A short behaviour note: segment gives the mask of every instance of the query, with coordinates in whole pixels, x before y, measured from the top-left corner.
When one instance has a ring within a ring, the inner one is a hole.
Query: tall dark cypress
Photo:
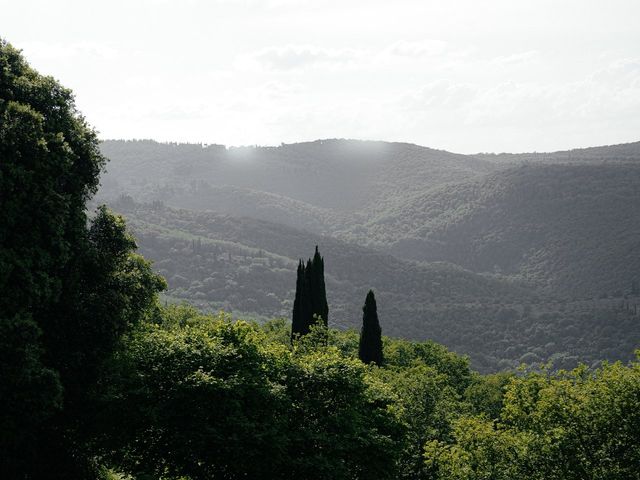
[[[383,363],[383,357],[381,331],[377,313],[377,307],[374,294],[371,289],[367,294],[363,310],[363,323],[360,336],[359,349],[359,358],[364,364],[374,363],[380,367]]]
[[[313,294],[312,299],[312,309],[314,314],[322,318],[325,327],[328,326],[328,304],[326,296],[326,290],[324,276],[324,260],[319,253],[317,244],[316,246],[312,264],[312,290]]]
[[[296,337],[309,333],[311,326],[317,321],[313,316],[321,317],[325,326],[328,326],[328,304],[326,296],[326,290],[324,278],[324,259],[320,256],[317,245],[314,256],[305,263],[300,259],[297,272],[296,292],[294,302],[292,320],[292,340]]]
[[[302,307],[302,316],[303,320],[302,325],[303,326],[301,334],[304,335],[309,333],[311,325],[314,323],[313,316],[314,291],[313,287],[314,283],[313,274],[313,264],[311,259],[308,259],[304,271],[304,285]]]
[[[305,269],[302,260],[300,260],[297,270],[296,291],[293,307],[292,322],[292,339],[302,334],[304,322],[302,312],[302,306],[305,289],[304,285],[305,277]]]

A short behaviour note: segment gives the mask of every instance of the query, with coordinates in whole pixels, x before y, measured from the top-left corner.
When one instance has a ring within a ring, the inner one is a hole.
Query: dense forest
[[[408,144],[343,140],[325,140],[275,147],[226,148],[219,145],[164,144],[151,141],[105,141],[100,148],[111,159],[97,197],[127,217],[143,253],[167,280],[166,302],[186,301],[208,311],[224,310],[235,315],[254,318],[289,317],[292,308],[295,266],[311,245],[320,245],[328,257],[327,282],[332,312],[331,327],[358,328],[359,311],[352,299],[361,297],[372,287],[378,294],[386,333],[415,340],[433,339],[460,353],[469,354],[474,369],[490,373],[524,363],[551,362],[556,368],[573,368],[581,361],[593,366],[603,360],[630,360],[640,340],[639,292],[631,287],[640,280],[640,217],[634,212],[640,201],[640,143],[542,154],[458,155]]]
[[[371,248],[265,221],[171,208],[154,198],[146,203],[124,196],[115,205],[132,223],[94,200],[106,162],[95,132],[76,109],[71,91],[31,68],[18,50],[0,39],[0,431],[0,477],[9,479],[198,480],[222,478],[389,479],[637,479],[640,451],[640,359],[559,370],[543,365],[484,375],[472,371],[469,359],[431,340],[417,341],[380,335],[393,329],[398,336],[450,334],[449,342],[467,346],[484,327],[490,335],[476,337],[477,352],[492,338],[496,320],[506,334],[494,352],[528,348],[528,341],[563,342],[565,351],[594,361],[619,355],[618,345],[594,345],[589,343],[624,339],[631,350],[638,321],[633,305],[638,283],[614,297],[547,303],[531,285],[499,275],[485,275],[455,265],[414,263]],[[170,295],[210,304],[220,287],[248,309],[264,297],[288,318],[255,321],[168,302],[166,276]],[[385,303],[407,301],[416,314],[424,310],[433,323],[421,322],[432,332],[406,332],[406,323],[392,317]],[[319,320],[294,336],[289,319],[295,299]],[[341,318],[332,298],[354,308],[339,329],[327,327],[321,316]],[[468,324],[458,324],[436,314],[465,306]],[[155,267],[136,251],[138,241],[156,262]],[[315,243],[322,248],[303,267],[299,260],[310,254]],[[466,177],[474,170],[460,167],[454,174]],[[482,322],[482,308],[497,311]],[[264,232],[270,232],[268,251],[263,248]],[[273,281],[272,271],[281,275],[281,283]],[[463,332],[477,321],[479,330]]]
[[[593,365],[602,360],[629,360],[640,341],[640,318],[636,304],[640,299],[629,291],[605,298],[554,298],[526,287],[519,281],[495,275],[482,275],[448,263],[414,263],[365,247],[264,221],[209,212],[174,209],[160,203],[139,205],[128,198],[112,204],[115,209],[126,216],[145,257],[153,260],[155,270],[166,278],[169,286],[162,299],[172,303],[187,301],[205,311],[215,312],[221,309],[238,317],[258,318],[289,317],[293,308],[296,266],[299,258],[306,258],[310,245],[320,245],[327,259],[326,280],[331,312],[330,325],[339,328],[357,328],[360,320],[359,304],[353,298],[363,298],[371,287],[379,297],[385,332],[390,335],[419,340],[432,339],[469,356],[475,369],[486,373],[517,366],[521,363],[552,362],[556,367],[573,368],[580,361]]]

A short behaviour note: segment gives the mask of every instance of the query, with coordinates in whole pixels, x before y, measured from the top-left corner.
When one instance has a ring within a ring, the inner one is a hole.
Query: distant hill
[[[269,316],[289,316],[295,288],[295,270],[299,259],[311,256],[314,245],[320,245],[322,254],[326,257],[328,290],[332,297],[332,324],[343,327],[359,325],[361,301],[369,288],[374,288],[390,303],[380,309],[391,321],[406,316],[403,310],[408,311],[421,304],[430,303],[493,301],[497,298],[507,302],[532,296],[530,291],[510,282],[476,274],[450,264],[438,263],[424,265],[401,260],[389,255],[332,238],[294,229],[270,222],[213,213],[174,209],[157,204],[144,205],[119,202],[111,206],[127,216],[130,226],[139,240],[143,255],[155,261],[159,271],[168,279],[171,295],[197,298],[193,292],[178,290],[188,284],[176,276],[185,278],[190,282],[207,278],[233,280],[240,290],[250,292],[249,297],[276,295],[280,303],[259,300],[257,305],[233,303],[234,309]],[[203,285],[201,299],[224,302],[226,294]],[[232,264],[238,264],[238,269],[234,270]]]
[[[368,226],[368,234],[383,242],[391,244],[391,252],[404,258],[422,261],[447,261],[477,272],[493,272],[518,277],[553,293],[574,296],[589,297],[629,290],[632,280],[640,280],[640,163],[605,165],[528,165],[497,172],[478,180],[447,186],[429,191],[407,203],[391,209]]]
[[[474,155],[475,158],[482,159],[494,163],[499,163],[518,164],[527,162],[536,163],[599,163],[640,162],[640,142],[633,142],[622,144],[592,147],[553,152],[539,152],[514,154],[510,153],[490,154],[478,154]]]
[[[194,200],[194,192],[226,186],[273,194],[337,212],[347,212],[378,207],[381,202],[395,201],[440,184],[468,179],[495,170],[494,164],[487,161],[410,144],[345,140],[318,140],[318,141],[272,147],[244,147],[227,149],[220,145],[205,146],[190,144],[164,144],[151,141],[104,141],[101,150],[110,160],[106,173],[102,178],[103,187],[101,191],[102,198],[113,199],[124,193],[144,201],[162,200],[169,204],[182,201],[184,196],[190,197],[192,208],[216,210],[215,197],[209,192],[198,205]]]

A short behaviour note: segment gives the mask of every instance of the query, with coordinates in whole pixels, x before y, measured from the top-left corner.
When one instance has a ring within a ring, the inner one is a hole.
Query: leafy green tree
[[[397,463],[404,441],[404,429],[395,404],[395,397],[389,387],[370,374],[368,368],[358,360],[343,358],[335,348],[325,347],[314,351],[295,354],[287,376],[287,390],[290,399],[289,428],[292,437],[291,448],[287,454],[288,466],[292,471],[292,478],[327,479],[377,479],[396,478]]]
[[[462,417],[453,423],[453,444],[436,440],[427,441],[424,450],[425,472],[429,478],[452,480],[478,480],[483,479],[502,480],[525,479],[532,478],[524,460],[529,452],[530,435],[513,429],[496,429],[493,423],[483,418],[471,417]]]
[[[470,404],[471,410],[475,415],[480,416],[484,415],[487,419],[498,420],[503,406],[504,392],[514,375],[514,373],[508,372],[501,372],[496,374],[484,375],[475,374],[472,382],[467,388],[464,393],[464,399]]]
[[[465,409],[459,401],[459,396],[447,375],[438,372],[432,367],[417,363],[410,367],[400,368],[387,367],[382,369],[375,369],[377,373],[398,397],[398,404],[405,430],[405,436],[402,444],[403,448],[398,463],[397,478],[415,479],[430,478],[425,471],[423,449],[425,443],[432,440],[447,441],[450,437],[452,428],[451,424]]]
[[[372,290],[368,291],[363,308],[363,322],[360,335],[359,350],[359,358],[364,364],[374,363],[381,367],[383,363],[383,352],[381,330],[378,318],[375,296]]]
[[[460,355],[450,351],[445,347],[432,341],[422,342],[414,342],[401,339],[384,338],[384,357],[386,365],[395,368],[405,368],[418,365],[425,365],[434,369],[439,373],[446,375],[449,384],[455,389],[458,394],[462,394],[471,383],[473,377],[470,369],[468,357]]]
[[[286,399],[278,385],[279,357],[286,348],[270,348],[262,343],[256,331],[245,322],[231,323],[226,317],[210,318],[195,316],[190,318],[187,311],[187,323],[183,326],[172,323],[143,325],[130,336],[114,364],[113,382],[104,396],[104,428],[106,433],[102,447],[109,459],[123,471],[136,475],[148,475],[154,478],[237,478],[245,476],[252,478],[277,478],[286,442]]]
[[[558,479],[600,478],[637,479],[637,466],[640,462],[640,366],[637,361],[627,366],[618,363],[606,365],[592,372],[583,366],[569,372],[560,372],[556,374],[534,373],[511,382],[505,395],[503,412],[501,416],[505,425],[531,433],[533,437],[531,451],[537,455],[527,461],[533,464],[541,478]]]
[[[97,190],[99,173],[106,161],[100,154],[96,135],[75,108],[72,94],[50,77],[41,76],[28,65],[16,49],[0,39],[0,226],[0,335],[2,347],[0,354],[0,469],[6,478],[95,478],[96,468],[88,442],[91,389],[95,384],[102,360],[110,354],[122,332],[143,315],[164,283],[152,273],[148,264],[132,253],[136,243],[125,233],[123,221],[101,208],[88,230],[85,203]]]
[[[561,371],[553,374],[544,371],[511,378],[506,387],[499,420],[489,420],[486,415],[479,417],[463,416],[454,422],[452,438],[427,442],[425,448],[425,468],[434,478],[468,480],[484,478],[538,480],[555,480],[602,479],[637,480],[640,454],[640,363],[636,361],[626,366],[620,363],[606,364],[594,371],[582,366],[569,372]]]
[[[141,324],[127,339],[121,351],[114,360],[100,410],[104,416],[102,455],[121,471],[138,476],[148,475],[154,478],[176,479],[186,477],[194,480],[211,478],[362,479],[393,478],[398,454],[404,431],[394,408],[394,397],[387,386],[369,375],[368,369],[360,361],[345,358],[335,349],[319,343],[316,349],[308,343],[292,350],[280,341],[273,343],[260,327],[243,322],[231,322],[227,315],[202,316],[181,307],[161,310],[154,323]],[[313,335],[313,331],[295,342],[307,342]]]
[[[0,353],[0,392],[1,470],[11,476],[21,476],[36,463],[41,428],[62,407],[63,389],[58,372],[44,360],[43,340],[53,333],[45,319],[56,305],[62,290],[62,275],[74,253],[74,245],[85,230],[84,202],[97,188],[97,173],[105,161],[98,152],[97,138],[76,111],[70,91],[62,87],[50,77],[43,77],[29,67],[18,51],[0,39],[0,187],[0,317],[0,336],[4,347]]]

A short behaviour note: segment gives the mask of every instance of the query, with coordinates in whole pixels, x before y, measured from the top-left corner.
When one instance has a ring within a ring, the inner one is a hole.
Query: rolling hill
[[[191,209],[224,211],[216,199],[225,197],[225,191],[218,188],[231,186],[254,194],[261,192],[300,202],[337,213],[376,210],[382,205],[419,193],[430,187],[471,178],[493,171],[496,167],[491,162],[409,144],[344,140],[317,140],[319,141],[273,147],[256,147],[226,148],[218,145],[206,146],[187,144],[163,144],[151,141],[107,141],[102,143],[102,151],[110,160],[106,173],[102,178],[101,198],[112,200],[124,193],[139,201],[161,200],[172,205],[188,201]],[[256,200],[248,199],[250,206]]]
[[[369,287],[376,291],[383,330],[389,335],[415,339],[433,339],[458,352],[470,354],[474,367],[482,371],[516,367],[520,362],[552,361],[558,367],[571,367],[580,359],[592,363],[605,359],[627,359],[640,339],[640,324],[635,300],[601,299],[575,301],[555,300],[500,277],[480,275],[447,263],[417,264],[367,248],[269,222],[226,215],[169,208],[160,203],[140,205],[129,201],[112,205],[126,216],[145,257],[153,260],[155,269],[168,279],[167,301],[192,303],[205,310],[223,309],[243,317],[265,318],[290,316],[295,286],[295,270],[298,260],[311,254],[310,245],[319,244],[326,261],[326,277],[330,311],[330,324],[339,328],[358,328],[361,320],[361,304]]]
[[[447,261],[477,272],[495,272],[525,280],[549,293],[573,296],[589,297],[629,290],[632,281],[640,279],[640,164],[527,165],[496,172],[478,180],[447,186],[430,191],[388,212],[367,226],[372,236],[391,245],[390,251],[401,257],[421,261]]]
[[[317,243],[326,259],[331,324],[343,328],[358,327],[365,293],[372,287],[378,299],[384,333],[405,338],[434,340],[471,357],[474,367],[482,371],[513,368],[521,362],[551,361],[557,367],[570,367],[580,358],[588,363],[629,358],[640,343],[639,298],[630,291],[631,282],[639,279],[640,197],[640,143],[543,154],[458,155],[408,144],[343,140],[321,140],[277,147],[226,148],[218,145],[163,144],[151,141],[107,141],[101,149],[111,160],[96,201],[106,202],[127,217],[144,255],[155,261],[155,268],[168,279],[167,301],[187,301],[208,310],[222,309],[257,318],[290,315],[297,260],[309,256]]]

